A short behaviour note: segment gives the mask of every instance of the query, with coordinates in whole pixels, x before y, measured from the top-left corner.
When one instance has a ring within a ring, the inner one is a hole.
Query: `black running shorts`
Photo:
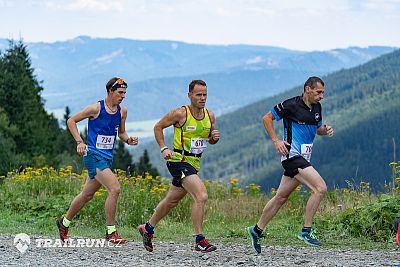
[[[193,166],[186,162],[173,162],[167,161],[167,167],[170,173],[173,177],[172,183],[173,185],[178,187],[182,187],[182,179],[185,177],[190,175],[197,174],[198,172]]]
[[[303,169],[307,168],[308,167],[312,165],[305,159],[301,156],[299,155],[282,161],[282,165],[285,171],[284,170],[284,175],[292,178],[299,173],[298,168]]]

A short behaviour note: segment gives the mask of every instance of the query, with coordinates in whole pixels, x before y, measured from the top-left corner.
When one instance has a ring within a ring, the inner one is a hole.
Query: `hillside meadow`
[[[346,188],[331,189],[325,197],[316,215],[315,224],[320,238],[326,247],[395,248],[395,231],[392,223],[395,218],[400,216],[400,162],[392,162],[394,184],[386,187],[386,193],[372,194],[369,183],[362,183]],[[80,192],[86,180],[87,172],[75,173],[70,165],[65,168],[55,169],[50,167],[36,168],[27,168],[21,172],[8,172],[7,176],[1,176],[0,195],[0,233],[24,233],[57,236],[57,229],[54,222],[55,218],[63,216],[74,196]],[[203,230],[211,240],[219,239],[228,242],[247,242],[244,227],[255,224],[265,204],[277,192],[274,188],[266,194],[260,192],[260,185],[250,184],[243,188],[239,187],[240,180],[232,178],[227,182],[204,180],[209,196],[206,208],[206,217]],[[120,233],[126,238],[139,240],[139,236],[135,229],[137,225],[147,221],[157,204],[165,195],[170,186],[170,179],[159,177],[153,177],[148,174],[141,176],[132,176],[118,169],[116,173],[121,186],[121,192],[118,206],[117,223]],[[294,237],[302,225],[304,209],[309,193],[304,187],[298,187],[284,207],[267,227],[264,243],[279,245],[304,245]],[[105,230],[104,202],[107,196],[105,189],[101,188],[94,197],[73,220],[70,232],[70,236],[103,237]],[[193,232],[190,214],[191,198],[186,196],[182,201],[156,228],[156,240],[191,240]]]

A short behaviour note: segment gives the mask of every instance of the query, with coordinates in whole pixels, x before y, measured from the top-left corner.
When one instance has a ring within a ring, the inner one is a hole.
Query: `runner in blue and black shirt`
[[[266,205],[258,222],[255,226],[248,227],[248,232],[251,239],[253,248],[259,253],[261,252],[260,239],[263,230],[268,222],[273,218],[280,208],[287,200],[290,194],[301,184],[308,186],[311,190],[311,195],[306,206],[304,226],[298,235],[298,238],[311,245],[320,246],[321,244],[316,237],[312,227],[312,219],[327,189],[325,182],[316,170],[311,165],[310,161],[312,152],[313,142],[316,134],[321,135],[333,136],[333,129],[332,127],[322,123],[321,105],[319,102],[323,99],[324,91],[324,83],[319,77],[311,77],[304,83],[304,91],[302,96],[297,96],[286,100],[278,104],[262,118],[265,128],[273,142],[277,151],[281,156],[282,165],[284,169],[284,174],[276,194]],[[278,139],[273,124],[274,120],[278,121],[283,119],[284,131],[283,140]]]

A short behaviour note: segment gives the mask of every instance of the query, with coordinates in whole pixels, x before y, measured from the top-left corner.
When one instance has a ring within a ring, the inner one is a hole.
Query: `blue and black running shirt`
[[[310,161],[311,157],[313,142],[318,127],[322,126],[322,114],[321,116],[322,109],[320,103],[314,104],[311,109],[304,103],[302,95],[285,100],[285,101],[275,106],[271,111],[276,121],[283,119],[284,132],[283,137],[290,145],[290,149],[288,146],[289,154],[286,156],[282,156],[281,161],[297,156],[303,156],[308,161]]]

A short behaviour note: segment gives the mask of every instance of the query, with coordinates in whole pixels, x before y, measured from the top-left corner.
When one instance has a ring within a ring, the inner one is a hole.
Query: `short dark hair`
[[[192,80],[190,84],[189,85],[189,92],[193,92],[194,88],[196,84],[198,85],[207,86],[205,82],[202,80]]]
[[[107,82],[106,87],[107,92],[108,94],[113,85],[119,78],[118,77],[114,77],[112,78]]]
[[[304,86],[303,90],[305,90],[305,87],[308,86],[312,89],[314,89],[316,87],[317,83],[320,83],[323,87],[324,85],[324,83],[322,79],[316,76],[311,76],[313,77],[309,77],[305,83]]]

